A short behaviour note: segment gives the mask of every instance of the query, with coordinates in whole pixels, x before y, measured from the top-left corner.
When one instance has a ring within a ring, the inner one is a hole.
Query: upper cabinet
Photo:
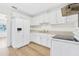
[[[68,5],[67,5],[62,8],[61,7],[62,12],[62,16],[67,16],[75,14],[78,14],[79,12],[79,3],[73,3]]]
[[[55,25],[59,24],[57,25],[62,24],[60,25],[64,24],[70,26],[70,25],[75,26],[76,25],[77,27],[78,23],[77,25],[78,21],[78,14],[75,13],[78,13],[79,8],[77,8],[79,5],[79,4],[77,4],[73,3],[75,4],[70,4],[62,8],[54,10],[49,11],[41,14],[32,18],[31,23],[31,25],[47,25],[45,26],[50,25],[57,24]]]
[[[40,20],[38,19],[40,18],[35,18],[35,17],[31,19],[31,24],[32,26],[39,25]]]
[[[74,15],[67,16],[67,22],[66,23],[71,25],[72,26],[78,27],[78,14],[74,14]]]
[[[67,17],[62,16],[62,14],[61,9],[60,9],[56,11],[57,13],[56,12],[57,16],[56,14],[57,24],[59,24],[66,23]]]
[[[40,15],[33,18],[32,17],[31,24],[32,25],[36,25],[49,24],[56,24],[56,11],[52,12],[47,13],[49,12],[45,13],[44,13]]]
[[[57,19],[55,18],[57,18],[56,14],[57,16],[57,11],[56,10],[54,11],[49,12],[47,17],[48,17],[49,24],[57,24]]]

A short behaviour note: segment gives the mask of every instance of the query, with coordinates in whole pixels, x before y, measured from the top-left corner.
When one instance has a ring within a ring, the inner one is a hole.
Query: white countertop
[[[37,33],[43,33],[53,35],[65,35],[70,36],[74,36],[74,34],[72,32],[68,31],[46,31],[34,30],[29,31],[32,33],[34,32]]]
[[[40,33],[47,34],[51,36],[53,40],[51,41],[55,40],[54,41],[66,42],[65,43],[75,44],[79,45],[79,42],[71,41],[67,40],[57,39],[53,38],[55,35],[60,34],[66,35],[69,36],[67,35],[73,36],[75,35],[71,32],[65,31],[67,32],[63,31],[58,31],[54,32],[56,31],[48,32],[40,31],[36,30],[38,31],[35,30],[34,32],[34,30],[30,32],[34,33],[32,32],[36,33]]]
[[[57,41],[67,43],[79,45],[79,42],[71,41],[67,40],[59,39],[52,38],[52,41]]]

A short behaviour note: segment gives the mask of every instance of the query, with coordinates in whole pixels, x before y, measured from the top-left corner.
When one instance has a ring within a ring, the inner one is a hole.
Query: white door
[[[29,21],[21,18],[15,18],[17,19],[13,19],[12,22],[12,46],[15,48],[19,48],[29,43],[29,33],[30,29],[29,31],[30,26],[29,25]]]

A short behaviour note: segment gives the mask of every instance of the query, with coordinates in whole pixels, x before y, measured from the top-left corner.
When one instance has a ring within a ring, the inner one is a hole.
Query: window
[[[7,26],[6,28],[7,23],[6,16],[4,14],[0,14],[0,33],[6,32]]]
[[[0,32],[5,32],[6,30],[6,25],[4,24],[0,24]]]

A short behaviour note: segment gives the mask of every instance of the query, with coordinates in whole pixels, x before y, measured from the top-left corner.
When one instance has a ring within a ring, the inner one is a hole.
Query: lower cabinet
[[[32,39],[30,40],[36,43],[40,44],[40,38],[39,33],[31,33],[30,39]]]
[[[41,33],[40,36],[40,44],[46,47],[51,48],[51,36],[48,35],[50,34]]]
[[[79,56],[79,45],[73,43],[67,42],[58,41],[52,40],[52,46],[51,51],[50,51],[52,56]]]
[[[47,41],[48,39],[46,34],[42,34],[41,32],[40,36],[40,40],[41,44],[42,45],[47,47],[47,43],[49,43]]]
[[[36,43],[46,47],[51,48],[51,38],[48,34],[42,33],[31,33],[31,38],[30,36],[31,40],[32,41]]]
[[[50,38],[47,40],[47,47],[50,48],[51,48],[52,44],[52,37],[48,37]]]

